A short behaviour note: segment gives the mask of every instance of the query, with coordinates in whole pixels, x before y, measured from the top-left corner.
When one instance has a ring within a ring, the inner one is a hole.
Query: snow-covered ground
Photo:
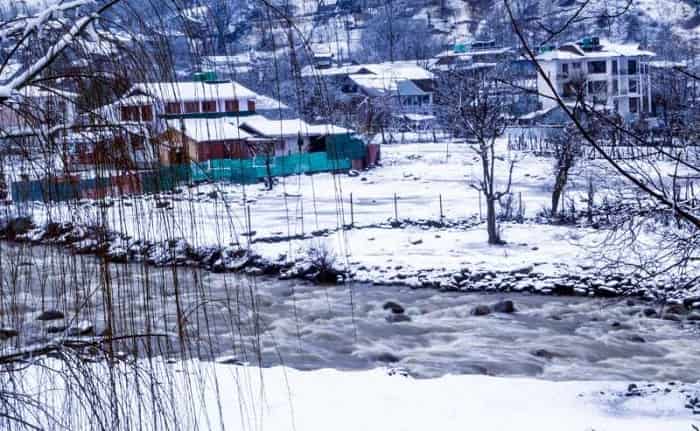
[[[351,431],[364,430],[440,431],[461,430],[494,431],[511,430],[534,431],[689,431],[695,422],[692,413],[683,407],[686,397],[678,389],[643,397],[625,395],[628,384],[617,382],[551,382],[529,379],[500,378],[485,376],[445,376],[439,379],[417,380],[380,369],[360,372],[343,372],[330,369],[304,372],[281,367],[264,369],[216,364],[182,363],[162,366],[157,363],[143,367],[170,376],[159,389],[173,397],[162,408],[165,415],[172,410],[178,412],[178,424],[171,429],[234,429],[264,431],[321,430]],[[72,430],[94,429],[96,417],[90,414],[88,419],[79,412],[85,408],[66,398],[59,385],[44,377],[47,373],[32,367],[23,371],[25,384],[34,379],[45,389],[35,398],[54,407],[58,417]],[[131,379],[121,379],[117,373],[115,388],[124,416],[139,406]],[[133,427],[144,430],[153,428],[147,391],[141,393],[140,413],[127,418]],[[103,420],[108,424],[115,418],[106,413]],[[61,414],[69,407],[72,415]]]
[[[609,239],[606,231],[528,222],[502,224],[502,236],[509,243],[505,246],[487,246],[485,226],[479,222],[486,214],[480,193],[472,187],[479,182],[481,165],[472,148],[463,143],[445,141],[438,143],[400,144],[382,146],[383,165],[354,177],[343,174],[300,175],[282,178],[272,191],[266,191],[262,185],[243,186],[221,183],[185,188],[179,194],[118,199],[105,209],[93,201],[55,205],[33,204],[26,209],[40,223],[47,220],[70,221],[87,225],[104,225],[135,240],[160,241],[182,238],[192,246],[237,244],[248,246],[251,237],[253,250],[274,260],[281,254],[290,259],[305,255],[309,248],[321,243],[333,250],[340,260],[354,268],[393,268],[399,265],[405,270],[443,269],[448,272],[466,268],[477,269],[508,270],[525,265],[544,264],[550,270],[554,265],[564,272],[581,265],[605,264],[617,251],[610,248],[604,253],[596,246]],[[522,152],[506,151],[506,141],[500,141],[496,169],[498,188],[506,188],[509,161],[517,161],[513,173],[513,207],[530,220],[550,204],[552,160]],[[571,174],[563,202],[568,206],[572,201],[580,210],[586,207],[584,200],[589,178],[595,182],[598,202],[609,192],[627,191],[630,187],[607,170],[601,161],[585,161]],[[389,230],[385,224],[393,219],[438,222],[442,215],[448,226],[407,225]],[[271,237],[295,237],[294,241],[264,242]],[[325,230],[321,238],[310,235]],[[355,229],[341,229],[354,222]],[[660,171],[674,167],[661,164]]]

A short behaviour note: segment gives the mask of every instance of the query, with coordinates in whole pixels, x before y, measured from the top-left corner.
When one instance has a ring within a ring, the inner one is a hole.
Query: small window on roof
[[[247,103],[247,107],[249,112],[255,112],[256,110],[256,101],[253,99],[249,99]]]

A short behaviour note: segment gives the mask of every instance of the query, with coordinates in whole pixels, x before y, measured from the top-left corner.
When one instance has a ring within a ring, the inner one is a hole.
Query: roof
[[[232,81],[207,83],[203,82],[193,81],[191,82],[162,82],[138,83],[133,86],[131,93],[139,91],[157,98],[165,102],[193,101],[207,99],[238,98],[256,98],[257,94],[242,85]]]
[[[75,93],[50,87],[45,86],[41,86],[27,85],[18,90],[17,93],[19,96],[29,98],[37,98],[60,97],[66,99],[72,100],[77,98],[77,94]]]
[[[241,128],[254,134],[267,138],[288,138],[300,136],[320,136],[327,135],[351,133],[351,130],[330,124],[311,125],[300,119],[278,120],[272,120],[259,115],[245,117],[241,119]]]
[[[188,118],[184,119],[172,119],[166,120],[167,127],[184,133],[188,137],[198,142],[249,139],[251,135],[238,127],[236,123],[229,118]]]
[[[256,111],[266,111],[287,110],[291,109],[287,105],[278,100],[268,96],[262,95],[258,95],[256,99]]]
[[[556,60],[577,60],[585,58],[589,58],[593,59],[600,58],[627,57],[654,57],[656,53],[640,49],[639,44],[621,44],[615,43],[605,40],[601,40],[600,43],[601,50],[585,51],[576,43],[569,43],[561,46],[555,49],[541,54],[537,56],[537,60],[543,61]]]
[[[385,77],[390,76],[396,79],[405,79],[409,80],[420,79],[434,79],[434,75],[429,71],[412,61],[399,61],[392,62],[352,65],[345,65],[323,69],[316,69],[312,66],[306,66],[302,71],[302,76],[330,76],[355,75],[359,74],[366,75],[376,75]]]
[[[271,120],[259,115],[242,118],[241,127],[253,133],[267,138],[294,137],[300,134],[304,135],[308,134],[309,125],[300,119],[283,120]]]

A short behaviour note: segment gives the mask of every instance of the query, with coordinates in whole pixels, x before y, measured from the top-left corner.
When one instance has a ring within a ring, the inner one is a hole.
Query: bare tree
[[[498,71],[490,71],[466,72],[451,71],[443,75],[438,81],[438,97],[442,106],[441,116],[446,128],[458,137],[467,139],[481,162],[481,179],[473,187],[485,197],[488,238],[489,244],[503,244],[497,223],[496,204],[510,192],[515,161],[509,161],[506,184],[503,190],[498,190],[496,166],[496,160],[504,156],[496,151],[496,141],[505,132],[512,103],[512,97],[495,78]]]

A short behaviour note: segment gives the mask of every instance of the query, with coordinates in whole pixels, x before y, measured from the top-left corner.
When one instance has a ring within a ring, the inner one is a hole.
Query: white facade
[[[598,44],[568,44],[540,55],[536,58],[542,67],[547,78],[565,102],[575,102],[579,92],[583,91],[585,101],[596,108],[617,113],[626,120],[631,121],[637,119],[642,115],[648,115],[652,112],[651,86],[648,63],[655,53],[641,50],[635,45],[620,45],[602,41]],[[540,101],[545,110],[557,105],[553,92],[542,75],[538,74],[537,85]]]

